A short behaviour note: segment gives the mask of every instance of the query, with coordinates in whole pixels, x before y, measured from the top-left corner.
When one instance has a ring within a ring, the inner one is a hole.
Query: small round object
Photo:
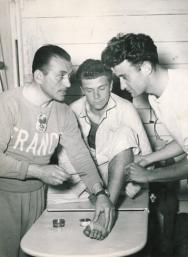
[[[84,218],[80,219],[80,226],[85,227],[89,225],[91,221],[91,219],[87,218]]]
[[[56,218],[58,219],[53,219],[53,227],[64,227],[65,225],[65,220],[61,218]]]

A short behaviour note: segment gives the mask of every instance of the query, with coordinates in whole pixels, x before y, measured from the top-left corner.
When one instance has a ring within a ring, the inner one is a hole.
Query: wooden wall
[[[188,68],[188,0],[90,0],[20,0],[20,11],[22,38],[24,81],[29,82],[31,78],[31,65],[34,53],[39,46],[49,43],[60,45],[71,54],[73,63],[76,66],[88,58],[100,58],[101,51],[103,50],[107,41],[120,32],[127,33],[132,32],[149,34],[154,40],[158,48],[161,64],[173,68],[177,67]],[[163,139],[168,140],[170,139],[167,131],[159,121],[154,130],[154,122],[155,118],[149,107],[146,96],[142,96],[134,99],[134,103],[138,110],[144,122],[149,135],[152,142],[156,143],[156,131]],[[72,100],[71,95],[68,101]],[[71,94],[75,95],[76,91]]]
[[[0,0],[0,61],[4,63],[5,67],[5,69],[0,70],[0,92],[7,89],[8,87],[10,88],[14,86],[13,69],[13,62],[12,41],[11,21],[10,12],[10,8],[9,1],[5,0]]]

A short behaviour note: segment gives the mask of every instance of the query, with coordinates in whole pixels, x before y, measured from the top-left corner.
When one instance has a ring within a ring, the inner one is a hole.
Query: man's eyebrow
[[[58,73],[61,75],[63,75],[67,74],[67,71],[63,71],[63,70]]]

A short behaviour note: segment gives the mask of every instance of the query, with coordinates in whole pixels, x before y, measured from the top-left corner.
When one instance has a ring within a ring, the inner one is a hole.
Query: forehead
[[[95,88],[99,87],[103,85],[110,86],[110,83],[107,77],[108,76],[102,76],[92,79],[82,79],[82,87],[85,88]]]
[[[112,68],[113,72],[118,76],[125,74],[127,72],[132,68],[134,68],[134,67],[129,61],[125,60],[124,61],[117,65]]]
[[[72,72],[72,66],[71,62],[64,59],[64,58],[53,56],[50,60],[48,64],[48,67],[49,71],[59,72],[63,72],[68,73],[68,74]]]

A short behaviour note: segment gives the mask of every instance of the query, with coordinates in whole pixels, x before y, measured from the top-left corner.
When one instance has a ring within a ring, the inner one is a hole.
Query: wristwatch
[[[105,189],[102,189],[95,194],[96,198],[97,196],[102,194],[108,196],[106,197],[110,197],[110,195],[109,191]]]

